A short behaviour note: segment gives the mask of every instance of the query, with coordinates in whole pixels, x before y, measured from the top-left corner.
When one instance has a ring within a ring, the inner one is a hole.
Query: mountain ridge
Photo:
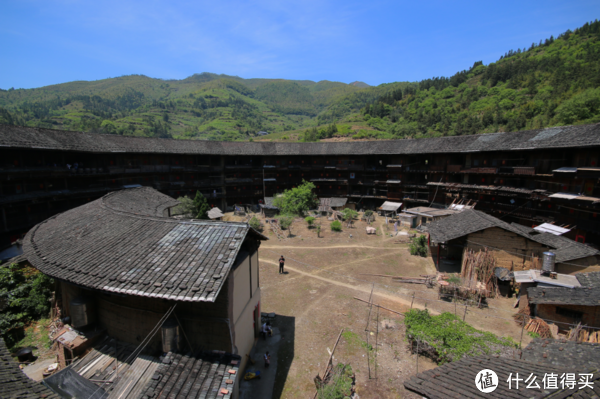
[[[496,62],[485,65],[480,61],[450,77],[436,77],[416,82],[393,82],[374,86],[358,81],[347,84],[342,82],[256,78],[245,79],[238,76],[205,72],[192,75],[180,80],[151,78],[143,75],[130,75],[93,81],[77,81],[30,89],[0,90],[0,123],[138,136],[184,138],[206,140],[253,140],[312,141],[326,139],[377,139],[471,134],[537,128],[566,124],[594,123],[600,120],[600,23],[596,21],[517,51],[510,50]],[[270,135],[258,137],[258,131],[267,131]]]

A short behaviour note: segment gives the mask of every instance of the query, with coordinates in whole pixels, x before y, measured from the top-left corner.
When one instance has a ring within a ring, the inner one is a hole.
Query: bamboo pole
[[[380,308],[388,311],[399,315],[404,316],[404,314],[400,312],[395,311],[379,305],[375,305],[378,306]],[[369,303],[369,302],[364,300],[357,297],[355,297],[353,298],[362,302]]]
[[[331,363],[335,350],[338,344],[344,329],[342,328],[338,336],[335,344],[332,350],[329,358],[327,363],[326,363],[323,375],[323,380],[324,382],[326,375],[328,367],[329,369],[329,364]],[[314,396],[314,398],[316,398],[318,394],[318,389]]]

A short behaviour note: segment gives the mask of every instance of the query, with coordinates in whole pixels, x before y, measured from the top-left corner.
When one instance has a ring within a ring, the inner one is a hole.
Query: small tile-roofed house
[[[42,384],[32,380],[26,375],[22,371],[17,363],[12,358],[5,344],[4,340],[0,337],[0,398],[5,399],[59,399],[60,397],[51,390]]]
[[[77,327],[76,319],[81,319],[81,297],[88,303],[85,320],[106,330],[109,335],[127,343],[136,344],[152,330],[164,314],[174,306],[184,333],[192,347],[220,350],[241,355],[243,364],[253,345],[260,323],[260,295],[258,261],[258,249],[261,240],[268,239],[245,223],[187,220],[166,217],[169,207],[177,205],[177,201],[147,186],[110,193],[100,199],[50,218],[29,231],[24,240],[24,253],[30,263],[44,273],[58,280],[61,284],[63,315],[70,316]],[[147,347],[161,349],[161,335],[156,333]]]
[[[265,197],[264,202],[264,204],[259,204],[259,206],[261,210],[261,214],[266,217],[275,217],[279,212],[279,208],[275,206],[274,205],[273,203],[274,197]]]
[[[459,210],[445,209],[434,208],[426,207],[416,207],[407,209],[403,212],[416,216],[416,225],[426,225],[430,223],[441,219],[455,214],[460,212]]]
[[[600,272],[576,273],[575,275],[582,286],[573,288],[559,287],[532,287],[527,289],[527,293],[528,301],[534,315],[546,319],[556,320],[558,327],[562,330],[567,330],[571,328],[573,324],[581,323],[583,326],[596,327],[600,327]]]
[[[397,215],[402,206],[402,203],[389,201],[385,201],[379,208],[380,212],[381,210],[382,215],[386,216],[393,217]]]
[[[522,226],[508,223],[485,213],[472,209],[468,209],[459,213],[434,222],[429,226],[430,242],[432,246],[432,255],[438,264],[440,259],[447,258],[458,260],[462,263],[463,252],[469,250],[478,251],[486,248],[494,253],[498,266],[514,271],[530,269],[532,264],[532,255],[541,258],[543,252],[550,250],[556,254],[556,271],[565,273],[579,272],[586,269],[572,264],[585,267],[597,265],[600,252],[592,247],[576,242],[565,237],[555,235],[548,233],[540,233],[532,229]]]

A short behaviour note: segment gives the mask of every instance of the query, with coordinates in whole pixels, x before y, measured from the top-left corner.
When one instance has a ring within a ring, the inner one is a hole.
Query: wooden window
[[[582,320],[583,316],[583,313],[581,312],[570,309],[557,306],[556,309],[556,314],[563,316],[572,318],[576,320]]]

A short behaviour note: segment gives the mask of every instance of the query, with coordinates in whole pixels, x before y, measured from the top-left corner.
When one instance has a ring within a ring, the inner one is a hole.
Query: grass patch
[[[436,316],[431,316],[427,310],[411,309],[406,315],[404,322],[406,326],[406,336],[414,345],[419,340],[420,351],[427,355],[440,364],[457,360],[466,355],[473,356],[500,352],[504,348],[515,348],[516,344],[512,339],[498,337],[491,333],[478,330],[451,313],[446,312]]]
[[[372,352],[373,348],[372,345],[368,344],[357,334],[351,331],[346,331],[342,333],[342,335],[348,345],[349,352],[354,352],[359,349],[367,349]]]
[[[43,319],[33,322],[24,329],[24,337],[19,341],[15,343],[11,350],[15,352],[22,348],[32,348],[34,356],[39,356],[51,349],[52,343],[48,335],[48,328],[52,320],[48,319]]]

